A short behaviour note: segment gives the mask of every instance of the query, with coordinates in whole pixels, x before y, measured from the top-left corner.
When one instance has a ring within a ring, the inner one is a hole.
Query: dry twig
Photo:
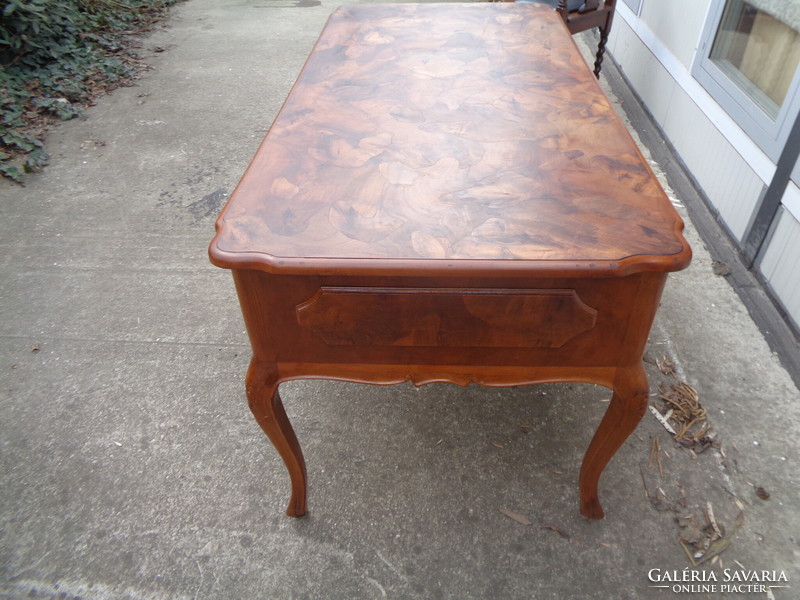
[[[707,410],[699,403],[699,397],[695,389],[684,381],[666,388],[662,385],[659,391],[659,397],[663,400],[665,407],[671,411],[670,417],[676,425],[674,439],[682,445],[698,453],[703,451],[713,444],[714,436],[707,421]]]
[[[675,376],[676,372],[674,362],[669,358],[665,356],[661,361],[655,361],[658,367],[662,374],[669,376]]]

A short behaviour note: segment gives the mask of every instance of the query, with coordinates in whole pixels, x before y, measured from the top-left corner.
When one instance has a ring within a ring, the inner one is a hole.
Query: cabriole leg
[[[598,481],[605,467],[616,452],[636,427],[642,418],[647,407],[649,388],[646,374],[642,365],[618,370],[613,385],[613,396],[605,414],[584,456],[579,478],[581,514],[590,519],[600,519],[604,517],[604,512],[598,498]]]
[[[286,512],[290,516],[303,516],[306,512],[307,477],[305,463],[301,448],[282,404],[278,391],[277,372],[273,363],[259,361],[254,358],[249,365],[246,381],[246,389],[249,406],[255,418],[282,458],[289,472],[292,490],[291,498]]]

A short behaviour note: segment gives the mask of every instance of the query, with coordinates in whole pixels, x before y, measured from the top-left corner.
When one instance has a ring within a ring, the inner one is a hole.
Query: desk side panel
[[[624,278],[592,279],[546,279],[478,281],[469,279],[376,278],[368,281],[342,278],[277,276],[257,271],[234,271],[234,275],[254,353],[259,358],[280,365],[292,365],[284,378],[319,377],[354,379],[352,373],[363,373],[355,379],[374,381],[416,380],[420,371],[441,367],[506,369],[504,377],[514,380],[513,370],[528,367],[582,367],[613,368],[640,363],[663,283],[665,274],[640,274]]]

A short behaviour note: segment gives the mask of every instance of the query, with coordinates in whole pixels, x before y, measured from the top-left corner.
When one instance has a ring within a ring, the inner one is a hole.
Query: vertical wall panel
[[[776,295],[794,323],[796,327],[800,328],[800,223],[787,210],[781,210],[778,223],[761,260],[759,267]]]
[[[609,49],[615,60],[622,66],[626,77],[658,124],[662,125],[670,103],[672,94],[676,84],[674,80],[637,36],[624,19],[620,18],[614,21]]]
[[[746,162],[680,87],[676,86],[671,97],[671,102],[662,129],[734,236],[741,241],[754,210],[764,184]]]
[[[642,20],[652,29],[658,33],[659,37],[686,68],[690,68],[705,20],[706,15],[711,0],[650,0],[644,2],[640,14]]]

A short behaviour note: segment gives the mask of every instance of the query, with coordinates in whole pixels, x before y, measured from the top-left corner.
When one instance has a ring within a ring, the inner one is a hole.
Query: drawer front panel
[[[319,288],[315,295],[296,307],[297,322],[328,346],[480,348],[559,348],[577,336],[595,327],[597,311],[582,301],[574,289],[479,289],[326,287]]]

